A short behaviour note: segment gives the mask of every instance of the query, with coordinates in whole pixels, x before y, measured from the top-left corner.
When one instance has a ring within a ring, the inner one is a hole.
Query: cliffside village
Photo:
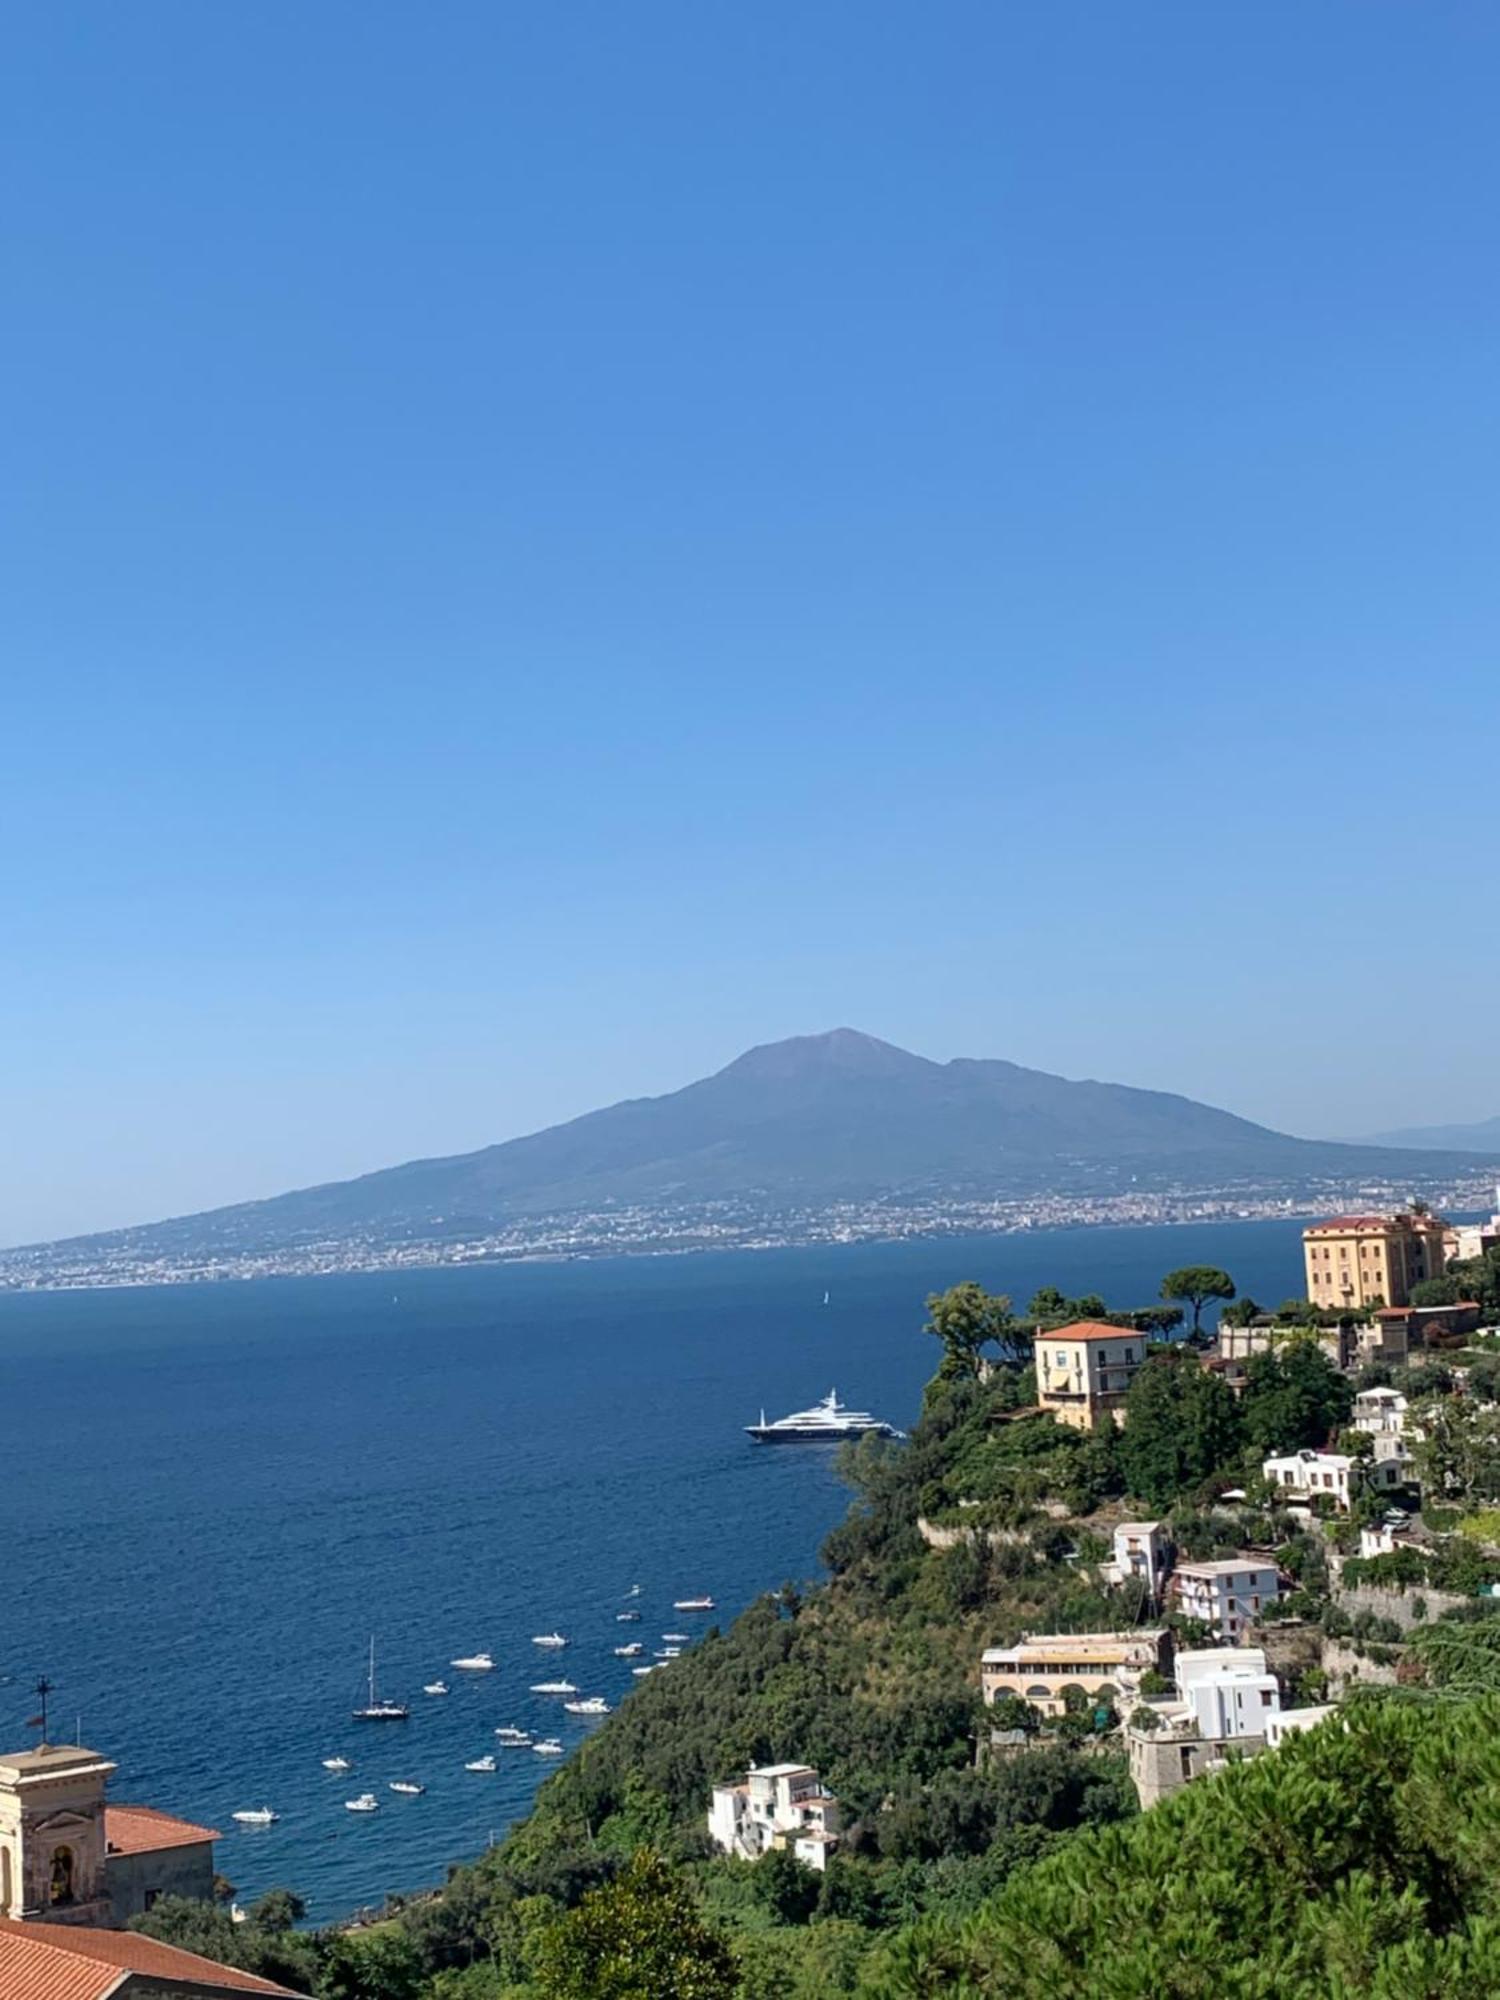
[[[1253,1756],[1326,1719],[1337,1702],[1286,1704],[1286,1689],[1312,1668],[1334,1687],[1395,1678],[1395,1668],[1328,1640],[1305,1620],[1278,1616],[1279,1603],[1295,1586],[1268,1546],[1209,1561],[1181,1556],[1163,1519],[1115,1524],[1112,1555],[1097,1568],[1105,1585],[1135,1584],[1144,1624],[1127,1630],[1031,1634],[1014,1646],[988,1648],[978,1663],[981,1695],[987,1706],[1012,1697],[1054,1722],[1079,1702],[1100,1715],[1121,1714],[1130,1774],[1144,1808],[1233,1757]],[[1415,1287],[1500,1244],[1500,1212],[1483,1224],[1455,1225],[1418,1210],[1332,1218],[1303,1231],[1307,1300],[1333,1321],[1312,1334],[1331,1366],[1350,1376],[1380,1362],[1394,1370],[1436,1350],[1461,1350],[1482,1319],[1478,1302],[1413,1305]],[[1354,1394],[1350,1429],[1372,1442],[1358,1451],[1309,1447],[1264,1457],[1261,1475],[1278,1508],[1314,1533],[1370,1494],[1415,1497],[1407,1396],[1390,1386],[1372,1386]],[[841,1835],[840,1807],[809,1765],[760,1766],[713,1792],[707,1827],[718,1849],[749,1858],[782,1846],[816,1869],[824,1868]],[[1114,1324],[1085,1321],[1036,1331],[1033,1344],[1037,1392],[1036,1409],[1085,1432],[1125,1421],[1128,1391],[1146,1356],[1146,1336]],[[1221,1328],[1198,1362],[1241,1392],[1251,1358],[1288,1339],[1289,1327],[1265,1313]],[[1396,1507],[1358,1533],[1358,1554],[1365,1559],[1431,1544],[1415,1513]],[[1436,1616],[1456,1600],[1431,1590],[1387,1604],[1405,1622]],[[1029,1739],[1022,1730],[995,1729],[980,1756],[1020,1751]],[[967,1531],[920,1523],[931,1546],[949,1548]],[[1182,1627],[1213,1643],[1178,1647]],[[1329,1562],[1336,1589],[1343,1558],[1331,1544]],[[1247,1501],[1244,1491],[1223,1493],[1226,1505]]]

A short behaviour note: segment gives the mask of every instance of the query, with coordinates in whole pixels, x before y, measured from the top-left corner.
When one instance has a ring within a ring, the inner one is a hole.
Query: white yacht
[[[378,1801],[373,1794],[366,1792],[354,1799],[345,1801],[346,1810],[357,1813],[370,1813],[379,1810]]]
[[[672,1607],[674,1611],[685,1612],[709,1612],[716,1608],[714,1597],[708,1595],[704,1595],[675,1601]]]
[[[625,1610],[616,1613],[616,1622],[640,1622],[641,1614],[638,1610]]]
[[[530,1691],[537,1694],[573,1696],[579,1692],[578,1686],[565,1679],[531,1685]]]
[[[690,1643],[690,1635],[677,1632],[667,1632],[662,1634],[663,1642],[669,1644],[685,1644]]]
[[[570,1643],[565,1636],[554,1630],[547,1634],[533,1636],[532,1643],[537,1646],[547,1648],[564,1648]]]
[[[646,1665],[639,1665],[632,1668],[632,1672],[635,1677],[644,1677],[654,1672],[656,1667],[647,1663]]]
[[[493,1773],[497,1767],[495,1757],[490,1752],[480,1757],[466,1762],[464,1767],[466,1771],[478,1773]]]
[[[563,1744],[555,1738],[547,1738],[536,1741],[532,1746],[535,1753],[547,1756],[560,1756],[564,1754]]]
[[[768,1423],[763,1408],[757,1425],[744,1427],[753,1440],[764,1443],[840,1441],[871,1434],[887,1437],[900,1437],[903,1433],[867,1412],[851,1410],[839,1401],[835,1390],[818,1405]]]
[[[611,1712],[609,1704],[597,1696],[574,1700],[569,1700],[564,1703],[565,1710],[570,1713],[583,1716],[597,1716],[606,1715]]]
[[[445,1696],[449,1691],[446,1683],[440,1680],[429,1684],[425,1684],[423,1689],[424,1695],[431,1697]]]
[[[641,1642],[634,1642],[615,1647],[613,1651],[615,1656],[621,1658],[631,1658],[637,1656],[644,1650]]]
[[[279,1819],[279,1815],[267,1806],[262,1808],[237,1811],[230,1816],[238,1823],[246,1825],[271,1825]]]
[[[492,1657],[487,1651],[457,1658],[450,1661],[450,1666],[455,1669],[467,1672],[489,1672],[494,1670],[494,1662]]]
[[[393,1793],[409,1796],[419,1796],[423,1794],[425,1787],[417,1783],[405,1781],[391,1781],[389,1788]]]
[[[504,1725],[496,1728],[494,1733],[503,1747],[528,1747],[532,1740],[530,1732],[514,1726]]]
[[[323,1769],[336,1773],[346,1772],[350,1767],[349,1761],[341,1756],[333,1756],[322,1760]]]

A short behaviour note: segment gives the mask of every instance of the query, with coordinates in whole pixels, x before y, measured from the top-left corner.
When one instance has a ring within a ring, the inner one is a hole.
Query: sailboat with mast
[[[373,1635],[370,1640],[368,1671],[368,1695],[367,1704],[352,1711],[352,1719],[366,1721],[393,1721],[410,1719],[407,1705],[378,1698],[376,1687],[375,1658],[375,1641]]]

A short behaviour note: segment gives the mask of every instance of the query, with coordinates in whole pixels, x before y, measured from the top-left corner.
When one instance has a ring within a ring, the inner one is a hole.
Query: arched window
[[[1044,1683],[1034,1683],[1026,1689],[1026,1699],[1033,1701],[1049,1701],[1052,1697],[1052,1691],[1049,1685]]]
[[[67,1845],[59,1845],[52,1853],[49,1900],[52,1905],[70,1904],[74,1899],[74,1871],[75,1863],[73,1849]]]

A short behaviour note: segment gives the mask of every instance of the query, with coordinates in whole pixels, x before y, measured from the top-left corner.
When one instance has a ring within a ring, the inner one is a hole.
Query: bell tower
[[[110,1924],[111,1904],[106,1882],[105,1782],[116,1766],[85,1747],[42,1745],[33,1750],[0,1754],[0,1916],[97,1926]]]

